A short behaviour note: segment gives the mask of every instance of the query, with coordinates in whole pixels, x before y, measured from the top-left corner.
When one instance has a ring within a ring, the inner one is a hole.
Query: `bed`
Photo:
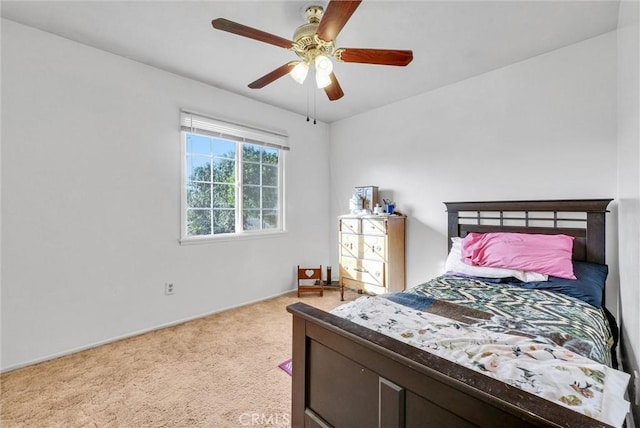
[[[302,303],[296,303],[286,308],[293,316],[292,427],[525,427],[605,427],[610,425],[468,367],[419,348],[407,342],[363,326],[347,318],[323,311]],[[605,264],[605,212],[611,199],[584,200],[511,201],[495,202],[447,202],[449,251],[455,238],[472,233],[508,232],[574,236],[572,261]],[[447,277],[440,277],[405,292],[401,297],[432,298],[422,294],[426,290],[437,294],[457,280]],[[601,329],[610,329],[614,335],[602,340],[615,347],[615,324],[612,317],[597,307],[591,311],[595,316],[608,317]],[[466,307],[481,318],[485,311]],[[610,354],[600,356],[608,366],[611,362]],[[578,392],[588,384],[577,383],[573,388]],[[464,306],[457,303],[450,303],[458,308]],[[548,321],[544,330],[554,321]]]

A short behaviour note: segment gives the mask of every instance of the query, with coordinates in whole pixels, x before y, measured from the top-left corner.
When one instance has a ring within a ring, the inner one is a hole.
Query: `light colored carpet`
[[[10,372],[1,376],[1,427],[200,427],[287,426],[290,419],[291,377],[277,366],[291,356],[291,316],[284,308],[299,300],[327,311],[339,305],[339,290],[326,290],[324,297],[309,293],[298,299],[294,293],[203,318]],[[345,300],[352,300],[359,295],[345,290]]]

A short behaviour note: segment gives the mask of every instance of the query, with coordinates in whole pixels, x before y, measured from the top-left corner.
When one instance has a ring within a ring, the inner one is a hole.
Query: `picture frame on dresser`
[[[363,208],[371,213],[378,202],[378,186],[359,186],[355,187],[356,191],[355,194],[359,195],[363,202]]]

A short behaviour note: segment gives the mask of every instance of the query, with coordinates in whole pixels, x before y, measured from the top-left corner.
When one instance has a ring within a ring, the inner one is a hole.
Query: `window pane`
[[[214,139],[213,142],[213,155],[219,157],[224,157],[228,158],[235,159],[236,149],[236,143],[233,141]]]
[[[277,165],[278,163],[278,150],[276,149],[267,148],[263,148],[263,157],[262,159],[263,163]]]
[[[243,163],[243,180],[244,184],[260,185],[260,165],[253,163]]]
[[[278,228],[278,212],[276,211],[264,211],[263,214],[263,229],[274,229]]]
[[[219,184],[214,184],[213,187],[213,207],[218,208],[235,208],[235,185]]]
[[[262,185],[273,186],[278,186],[278,170],[277,166],[263,165],[262,168]]]
[[[248,210],[244,209],[243,212],[243,230],[261,230],[260,214],[260,210]]]
[[[190,182],[187,186],[187,206],[190,208],[211,208],[211,185],[207,183],[196,183]]]
[[[189,236],[202,235],[207,235],[211,234],[211,210],[197,210],[187,209],[187,233]]]
[[[195,181],[210,181],[211,174],[210,173],[210,162],[211,158],[202,156],[187,156],[187,176],[188,180]]]
[[[259,231],[265,229],[282,229],[282,191],[279,180],[282,173],[281,151],[277,149],[261,146],[259,142],[243,143],[243,137],[234,134],[232,123],[227,134],[214,137],[206,135],[193,134],[187,131],[183,133],[185,148],[185,168],[182,191],[185,204],[182,208],[186,236],[210,236],[218,234],[234,234],[242,229],[246,231]],[[242,221],[241,225],[235,222]]]
[[[262,209],[278,209],[278,188],[270,188],[262,187]]]
[[[219,210],[217,209],[213,211],[214,213],[214,234],[225,233],[235,233],[235,210]]]
[[[243,186],[243,208],[248,209],[260,208],[260,187],[252,186]]]
[[[259,146],[248,144],[243,144],[243,161],[250,161],[259,162],[260,160],[261,147]]]
[[[187,144],[186,152],[193,154],[200,154],[211,155],[211,138],[205,136],[193,134],[187,134],[186,142]]]
[[[213,166],[213,181],[216,182],[235,183],[235,160],[223,159],[215,159]]]

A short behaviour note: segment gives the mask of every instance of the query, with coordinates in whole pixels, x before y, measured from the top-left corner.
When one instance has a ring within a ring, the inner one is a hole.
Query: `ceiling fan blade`
[[[212,26],[217,29],[253,39],[287,49],[292,48],[293,42],[284,38],[247,26],[222,18],[218,18],[213,20],[212,21]]]
[[[411,50],[399,50],[377,49],[347,48],[340,49],[339,58],[344,62],[399,66],[406,66],[413,60],[413,54]]]
[[[265,75],[253,82],[249,84],[249,88],[256,89],[260,89],[276,80],[281,77],[282,77],[291,71],[297,62],[293,61],[282,66]]]
[[[344,93],[333,71],[330,75],[331,81],[332,83],[324,88],[325,92],[330,100],[333,101],[337,100],[344,96]]]
[[[361,2],[362,0],[354,1],[331,0],[325,10],[316,32],[319,39],[326,41],[334,41],[337,36]]]

